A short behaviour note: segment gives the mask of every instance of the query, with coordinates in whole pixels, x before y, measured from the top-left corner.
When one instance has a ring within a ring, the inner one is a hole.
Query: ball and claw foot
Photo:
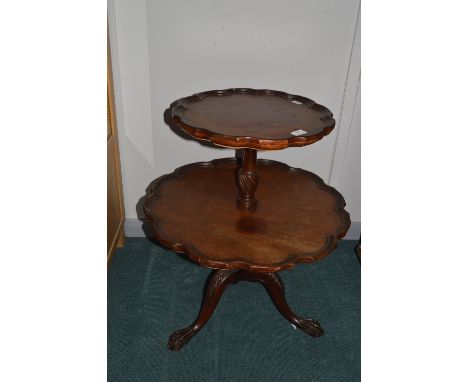
[[[294,313],[290,308],[286,300],[284,286],[279,276],[275,273],[253,273],[243,270],[234,270],[215,270],[208,280],[201,308],[196,320],[188,327],[178,330],[171,334],[167,345],[169,350],[176,351],[180,350],[183,346],[189,342],[192,337],[200,331],[207,322],[215,310],[218,303],[226,287],[239,281],[245,281],[258,282],[262,283],[269,293],[274,303],[282,315],[291,323],[296,327],[313,337],[321,337],[325,332],[316,320],[302,318]]]
[[[319,337],[323,335],[324,335],[324,331],[319,322],[315,320],[309,319],[304,319],[299,323],[295,323],[295,326],[303,331],[309,335],[313,337]]]
[[[177,351],[181,349],[198,331],[194,330],[193,328],[189,326],[189,327],[182,329],[176,331],[170,335],[167,346],[169,350],[173,351]]]

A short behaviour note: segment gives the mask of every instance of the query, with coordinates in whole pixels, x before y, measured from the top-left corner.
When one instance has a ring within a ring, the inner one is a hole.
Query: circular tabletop
[[[162,244],[177,252],[186,253],[190,259],[206,267],[218,269],[243,269],[254,272],[274,272],[293,268],[295,264],[314,261],[328,255],[337,245],[337,241],[345,235],[350,225],[349,214],[344,210],[345,202],[342,196],[333,188],[324,184],[322,179],[307,171],[290,167],[282,163],[268,160],[258,160],[257,167],[261,175],[256,194],[258,206],[255,212],[238,210],[236,202],[236,173],[240,164],[234,157],[190,164],[179,168],[171,174],[160,177],[150,185],[144,208],[147,216],[152,221],[156,237]]]
[[[304,146],[315,142],[331,132],[335,124],[331,111],[324,107],[305,97],[272,90],[262,90],[242,88],[234,88],[223,90],[216,90],[199,93],[175,101],[166,112],[167,122],[179,127],[196,139],[211,141],[215,145],[237,148],[250,148],[260,150],[274,150],[283,149],[290,146]]]

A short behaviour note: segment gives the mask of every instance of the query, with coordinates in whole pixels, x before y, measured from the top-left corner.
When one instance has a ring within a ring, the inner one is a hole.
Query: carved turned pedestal
[[[152,222],[156,238],[164,245],[177,252],[184,253],[192,260],[214,270],[207,281],[203,302],[197,318],[190,326],[172,333],[167,344],[170,350],[179,350],[205,325],[214,311],[226,287],[239,281],[260,282],[265,287],[279,311],[289,321],[309,335],[317,337],[325,333],[317,321],[300,317],[289,308],[285,296],[284,286],[277,272],[293,268],[295,264],[312,262],[329,254],[348,230],[350,223],[349,214],[344,210],[345,200],[336,190],[328,186],[317,176],[307,171],[290,167],[280,162],[257,159],[257,150],[272,150],[314,143],[330,132],[335,124],[330,111],[306,98],[269,90],[229,89],[196,94],[174,102],[166,112],[166,122],[182,129],[195,138],[208,140],[217,145],[243,149],[243,159],[228,158],[186,165],[151,182],[145,205],[145,213]]]

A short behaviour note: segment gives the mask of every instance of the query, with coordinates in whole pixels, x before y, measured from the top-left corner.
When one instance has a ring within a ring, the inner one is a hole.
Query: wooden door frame
[[[107,260],[108,267],[110,264],[116,247],[122,247],[124,243],[124,229],[125,215],[122,185],[122,181],[119,149],[114,97],[112,71],[112,66],[110,48],[109,34],[107,31],[107,102],[108,122],[110,126],[110,131],[107,136],[107,150],[110,144],[114,146],[114,162],[116,167],[117,181],[117,190],[119,202],[120,214],[120,220],[118,228],[114,237],[112,243],[108,249]]]

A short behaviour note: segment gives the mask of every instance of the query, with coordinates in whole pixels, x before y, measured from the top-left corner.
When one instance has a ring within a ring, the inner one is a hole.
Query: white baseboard
[[[353,221],[345,237],[343,238],[346,240],[359,240],[359,239],[361,235],[361,222],[359,221]]]
[[[146,236],[143,229],[143,221],[137,218],[126,218],[124,228],[126,238],[127,237],[144,237]]]
[[[143,224],[144,224],[142,220],[135,218],[127,218],[125,222],[124,231],[125,229],[125,236],[130,237],[146,237],[151,234],[147,226],[144,227]],[[352,222],[350,228],[347,233],[347,235],[343,238],[346,240],[358,240],[361,234],[361,222]],[[145,229],[149,233],[145,235]]]

